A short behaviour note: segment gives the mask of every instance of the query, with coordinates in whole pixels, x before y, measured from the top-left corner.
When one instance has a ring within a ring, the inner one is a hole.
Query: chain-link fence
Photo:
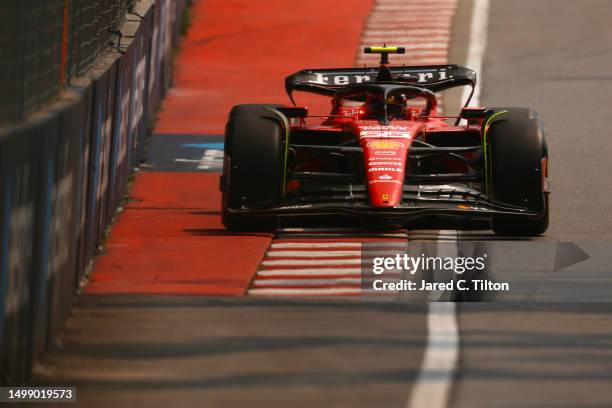
[[[68,62],[67,73],[70,76],[81,74],[91,66],[97,55],[108,47],[119,26],[121,25],[132,0],[71,0],[69,23],[70,28],[68,41],[70,50]]]
[[[111,42],[134,0],[2,0],[0,7],[0,125],[15,123],[53,99],[71,77],[82,74],[91,67],[98,55],[109,47]]]

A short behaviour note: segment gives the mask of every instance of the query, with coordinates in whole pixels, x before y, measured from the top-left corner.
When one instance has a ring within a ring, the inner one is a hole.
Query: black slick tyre
[[[496,108],[495,113],[502,112],[493,119],[487,132],[487,140],[489,151],[488,175],[492,196],[495,201],[527,208],[530,212],[540,214],[535,217],[527,217],[519,215],[498,215],[493,217],[491,226],[494,232],[499,235],[522,236],[536,236],[546,232],[549,222],[548,194],[544,189],[544,183],[548,154],[543,128],[534,110],[526,108]]]
[[[233,108],[226,127],[223,172],[221,179],[222,201],[222,221],[225,227],[231,230],[269,231],[277,227],[278,217],[274,215],[257,215],[232,212],[231,210],[256,209],[274,206],[280,203],[282,175],[282,143],[284,131],[275,115],[263,108],[277,106],[275,105],[240,105]]]

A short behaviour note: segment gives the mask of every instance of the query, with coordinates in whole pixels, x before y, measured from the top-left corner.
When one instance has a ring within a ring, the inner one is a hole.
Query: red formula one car
[[[489,226],[498,234],[531,236],[543,233],[548,227],[547,148],[541,124],[532,108],[468,108],[469,97],[458,117],[439,116],[437,93],[458,86],[475,86],[476,74],[472,70],[456,65],[389,67],[388,54],[402,52],[402,47],[367,47],[365,53],[381,53],[380,68],[312,69],[300,71],[286,78],[286,88],[293,105],[238,105],[231,110],[225,133],[224,169],[221,178],[223,224],[229,229],[272,229],[288,221],[303,223],[329,216],[357,217],[361,224],[385,224],[439,228],[443,225],[461,229]],[[311,92],[333,98],[331,114],[323,117],[309,116],[306,107],[295,106],[293,91]]]

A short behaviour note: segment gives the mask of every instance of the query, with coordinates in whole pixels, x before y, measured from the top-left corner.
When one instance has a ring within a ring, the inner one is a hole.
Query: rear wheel
[[[221,179],[222,199],[222,221],[226,228],[233,230],[272,230],[277,226],[278,216],[258,216],[233,213],[231,209],[237,210],[241,209],[273,206],[279,204],[282,169],[282,159],[281,150],[283,130],[275,116],[263,108],[278,106],[276,105],[240,105],[233,108],[226,128],[223,175]]]
[[[488,145],[490,149],[489,158],[489,180],[493,197],[497,201],[524,207],[530,211],[540,213],[539,217],[531,218],[513,215],[502,215],[494,216],[492,220],[492,228],[495,233],[501,235],[535,236],[543,233],[547,230],[549,222],[548,194],[544,189],[548,153],[542,126],[534,110],[526,108],[497,108],[494,113],[506,111],[495,118],[487,131]]]

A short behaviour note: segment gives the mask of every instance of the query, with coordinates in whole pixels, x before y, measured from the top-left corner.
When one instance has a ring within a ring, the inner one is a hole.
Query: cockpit
[[[332,103],[334,107],[332,113],[334,115],[350,116],[365,120],[377,120],[384,123],[394,120],[411,120],[421,117],[429,116],[436,107],[437,99],[434,93],[426,89],[414,86],[375,83],[354,86],[346,90],[340,91],[333,99]]]

